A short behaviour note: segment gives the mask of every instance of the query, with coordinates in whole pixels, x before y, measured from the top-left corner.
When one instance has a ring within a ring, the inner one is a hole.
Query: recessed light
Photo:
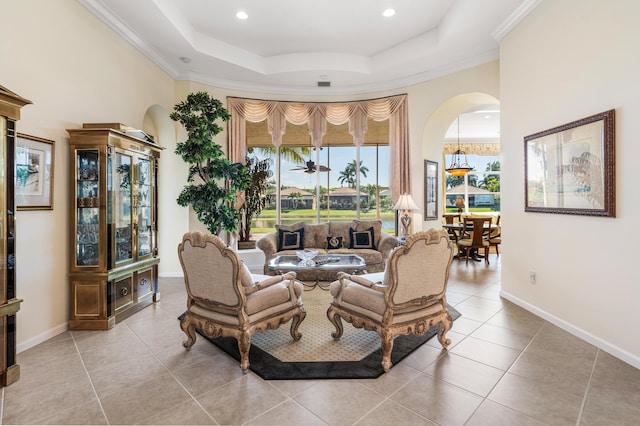
[[[391,16],[395,15],[395,10],[391,8],[389,8],[385,10],[384,9],[383,16],[387,17],[391,17]]]
[[[236,13],[236,17],[241,20],[245,20],[248,19],[248,14],[244,11],[239,11]]]

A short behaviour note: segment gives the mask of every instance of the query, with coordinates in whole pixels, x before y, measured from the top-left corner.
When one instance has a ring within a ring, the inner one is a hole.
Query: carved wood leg
[[[245,332],[244,331],[238,339],[238,344],[241,360],[240,364],[243,373],[247,373],[249,368],[249,351],[250,347],[251,335]]]
[[[187,340],[183,341],[183,345],[188,351],[192,347],[196,340],[196,335],[194,326],[189,319],[189,315],[185,315],[185,317],[180,321],[180,326],[183,332],[187,335]]]
[[[290,333],[295,342],[296,341],[300,340],[300,339],[302,335],[298,330],[298,328],[301,323],[305,318],[306,317],[306,313],[307,312],[303,311],[298,315],[294,316],[292,319],[292,323],[290,329]]]
[[[485,257],[485,261],[488,266],[489,262],[489,246],[488,246],[484,248]]]
[[[393,347],[393,336],[389,333],[383,331],[381,334],[381,340],[382,354],[383,356],[382,361],[382,365],[385,372],[389,371],[391,367],[391,354]]]
[[[447,313],[446,317],[442,320],[440,328],[438,332],[438,339],[441,344],[443,348],[447,348],[451,344],[451,340],[445,337],[446,333],[451,329],[453,320],[452,322],[451,316]]]
[[[333,324],[336,329],[336,331],[332,333],[332,337],[336,340],[340,339],[343,333],[343,326],[341,320],[340,314],[334,312],[333,305],[327,310],[327,316],[330,322]]]

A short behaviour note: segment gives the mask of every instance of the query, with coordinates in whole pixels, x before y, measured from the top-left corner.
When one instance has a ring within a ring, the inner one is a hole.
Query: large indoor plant
[[[219,235],[222,230],[230,232],[236,231],[239,221],[239,213],[236,208],[237,194],[245,189],[249,181],[248,169],[241,163],[235,163],[226,158],[221,146],[214,141],[214,137],[223,130],[217,122],[219,120],[226,121],[230,119],[230,115],[219,100],[213,98],[206,92],[190,93],[185,100],[175,106],[170,118],[181,123],[189,135],[186,141],[177,143],[176,152],[189,166],[187,183],[180,194],[176,202],[183,207],[191,206],[199,219],[211,233]]]
[[[269,184],[269,180],[272,176],[271,165],[271,159],[267,158],[261,160],[254,156],[246,156],[246,165],[249,171],[250,178],[248,186],[244,189],[244,203],[240,209],[241,217],[239,228],[239,248],[255,248],[255,241],[251,240],[251,226],[253,218],[259,215],[271,198],[271,194],[268,194]]]

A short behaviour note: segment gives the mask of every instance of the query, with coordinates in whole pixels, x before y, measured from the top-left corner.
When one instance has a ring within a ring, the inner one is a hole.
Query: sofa
[[[269,262],[277,255],[295,255],[297,250],[307,249],[312,250],[317,250],[319,254],[356,254],[365,260],[367,273],[383,272],[386,262],[394,248],[398,246],[399,241],[395,236],[382,232],[382,222],[378,220],[370,221],[354,220],[350,222],[331,222],[316,224],[301,222],[290,225],[276,225],[276,231],[265,235],[257,241],[256,246],[264,252],[265,256],[264,273],[268,275],[275,275],[275,271],[270,271],[268,267]],[[311,280],[332,281],[336,279],[337,271],[297,271],[298,280]]]

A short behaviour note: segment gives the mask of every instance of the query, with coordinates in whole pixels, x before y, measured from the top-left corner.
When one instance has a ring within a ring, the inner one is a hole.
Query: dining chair
[[[497,215],[495,225],[498,226],[494,229],[492,229],[489,235],[489,240],[490,246],[496,247],[495,248],[497,256],[499,256],[499,246],[501,243],[501,232],[500,219],[500,215]]]
[[[491,231],[491,217],[465,217],[463,230],[459,240],[457,242],[459,259],[463,256],[465,256],[467,265],[472,252],[482,249],[484,250],[484,258],[487,265],[489,264],[489,250],[490,246],[489,239],[489,235]]]
[[[443,220],[445,225],[452,225],[456,223],[461,223],[461,214],[457,213],[447,213],[443,215]],[[451,239],[457,244],[459,236],[456,230],[451,228],[447,228],[447,231]]]

